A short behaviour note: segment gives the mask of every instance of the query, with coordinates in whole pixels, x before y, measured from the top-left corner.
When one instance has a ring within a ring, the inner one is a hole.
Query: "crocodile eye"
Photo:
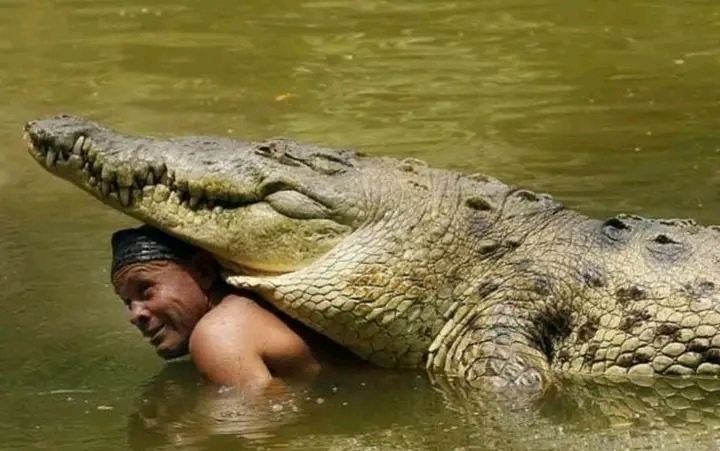
[[[521,199],[533,202],[540,200],[539,196],[535,193],[532,192],[528,190],[520,189],[522,190],[518,190],[514,193],[513,194]]]
[[[263,143],[255,147],[254,152],[259,155],[267,157],[273,156],[277,151],[277,146],[272,141],[267,143]]]

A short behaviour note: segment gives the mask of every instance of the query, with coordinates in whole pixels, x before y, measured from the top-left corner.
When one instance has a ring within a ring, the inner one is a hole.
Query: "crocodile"
[[[110,207],[212,252],[225,269],[226,281],[240,289],[247,290],[376,365],[391,368],[419,368],[494,389],[544,390],[557,375],[584,374],[642,378],[661,376],[720,376],[720,236],[717,227],[700,225],[690,219],[653,219],[627,214],[598,220],[566,207],[549,195],[506,184],[490,176],[434,168],[419,160],[365,155],[361,151],[299,142],[284,137],[250,142],[222,136],[144,136],[129,134],[83,117],[57,115],[26,122],[24,129],[30,155],[48,172],[77,186]]]

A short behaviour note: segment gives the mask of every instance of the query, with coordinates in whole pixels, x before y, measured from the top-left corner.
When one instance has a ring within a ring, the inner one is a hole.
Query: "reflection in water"
[[[418,425],[444,412],[439,397],[428,385],[426,380],[413,373],[390,372],[368,367],[339,368],[328,370],[313,387],[292,387],[283,393],[276,393],[264,399],[248,400],[240,393],[203,382],[191,362],[177,362],[167,366],[149,381],[139,397],[137,410],[129,416],[127,438],[133,450],[192,449],[199,447],[215,447],[222,443],[235,444],[279,444],[315,437],[347,436],[399,426]],[[310,446],[314,440],[310,439],[305,445]]]
[[[127,438],[133,450],[188,449],[229,449],[267,447],[286,449],[338,449],[359,450],[374,446],[383,449],[548,449],[564,448],[594,450],[601,446],[607,449],[644,444],[631,432],[641,430],[668,449],[686,449],[691,444],[715,440],[714,433],[720,426],[720,381],[715,380],[566,378],[541,398],[522,404],[497,394],[477,392],[462,381],[433,377],[432,381],[415,373],[395,372],[377,370],[336,372],[311,389],[301,389],[259,402],[248,402],[239,394],[202,383],[190,362],[180,362],[166,367],[147,384],[139,398],[137,410],[129,416]]]
[[[191,362],[179,362],[175,364],[170,364],[148,382],[138,400],[138,410],[129,416],[127,434],[128,442],[133,450],[142,450],[161,449],[167,445],[180,446],[188,443],[184,437],[188,434],[183,431],[187,418],[195,405],[196,392],[200,389],[197,380],[197,372]]]
[[[491,426],[502,428],[518,423],[517,419],[544,421],[564,426],[567,431],[581,432],[620,428],[640,428],[648,430],[680,426],[687,432],[701,430],[712,431],[720,427],[720,381],[715,379],[645,378],[567,376],[557,381],[555,385],[542,396],[525,403],[496,393],[480,393],[462,381],[433,377],[434,387],[442,394],[448,408],[464,415],[471,415],[475,412],[491,411],[496,410],[506,416],[503,421]]]
[[[161,449],[166,446],[185,449],[206,441],[210,438],[227,435],[238,440],[260,440],[272,433],[274,429],[297,419],[298,405],[304,399],[305,389],[292,389],[268,399],[250,401],[232,389],[222,388],[203,383],[191,362],[179,362],[168,365],[148,383],[140,398],[138,410],[130,416],[128,423],[128,442],[133,450]]]

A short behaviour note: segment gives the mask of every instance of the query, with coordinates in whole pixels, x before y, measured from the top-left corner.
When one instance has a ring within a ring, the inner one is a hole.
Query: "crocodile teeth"
[[[68,161],[75,169],[82,170],[84,165],[84,163],[81,157],[75,154],[71,154],[68,159]]]
[[[147,176],[146,179],[146,184],[149,185],[155,185],[155,176],[153,172],[154,171],[149,171]]]
[[[174,174],[170,173],[166,172],[163,172],[159,178],[160,178],[160,183],[164,184],[165,185],[170,186],[174,184]],[[157,175],[156,173],[156,178],[158,178]]]
[[[200,201],[200,197],[195,196],[191,196],[189,200],[189,204],[190,208],[194,208],[193,209],[197,207]]]
[[[122,205],[125,207],[129,206],[131,201],[131,197],[130,188],[126,187],[121,187],[118,191],[118,196]]]
[[[133,176],[134,183],[133,181],[134,187],[139,189],[143,187],[146,183],[148,175],[151,171],[148,167],[144,167],[134,173]]]
[[[46,159],[45,161],[47,166],[50,167],[54,166],[57,160],[58,154],[58,152],[53,149],[48,149],[45,157]]]
[[[72,153],[75,155],[81,155],[82,153],[82,148],[85,141],[85,136],[81,136],[76,139],[72,149]]]
[[[109,194],[110,190],[110,183],[107,181],[103,180],[101,183],[100,188],[101,193],[103,196],[107,196]]]
[[[87,152],[90,148],[91,146],[91,142],[90,138],[86,137],[84,137],[84,140],[82,144],[82,150],[83,152]]]

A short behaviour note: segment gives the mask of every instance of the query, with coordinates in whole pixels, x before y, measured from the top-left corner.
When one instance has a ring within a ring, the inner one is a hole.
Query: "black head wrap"
[[[185,262],[191,259],[198,249],[181,240],[150,226],[144,225],[139,227],[120,230],[114,233],[111,238],[112,254],[111,277],[120,269],[126,265],[157,260],[167,260],[179,262]]]

